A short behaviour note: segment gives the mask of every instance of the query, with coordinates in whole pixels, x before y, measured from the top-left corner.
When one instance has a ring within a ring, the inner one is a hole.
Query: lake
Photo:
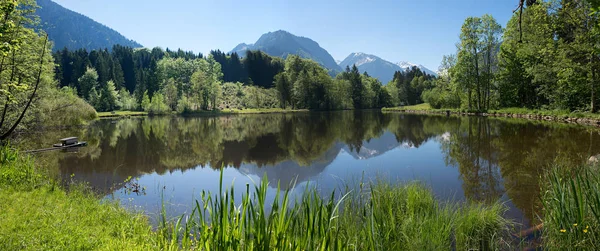
[[[36,154],[42,164],[67,186],[73,182],[85,182],[107,199],[119,199],[124,206],[144,211],[154,219],[164,202],[170,215],[174,216],[190,212],[195,199],[199,199],[202,191],[218,192],[221,168],[225,187],[234,186],[237,192],[245,191],[247,184],[258,184],[263,178],[268,177],[271,200],[277,190],[293,189],[292,196],[301,195],[307,186],[314,186],[322,195],[330,195],[332,191],[341,191],[362,181],[366,183],[379,179],[391,182],[421,182],[428,185],[440,201],[476,201],[480,202],[503,201],[509,208],[507,217],[528,226],[538,221],[541,205],[539,198],[541,175],[552,163],[584,164],[590,156],[600,154],[599,134],[596,128],[573,125],[513,119],[384,113],[377,111],[344,111],[340,112],[312,112],[289,114],[240,115],[208,117],[158,117],[99,120],[84,128],[73,128],[66,130],[49,130],[26,136],[21,144],[23,149],[45,148],[65,136],[76,136],[89,143],[87,147],[65,151],[56,151]]]

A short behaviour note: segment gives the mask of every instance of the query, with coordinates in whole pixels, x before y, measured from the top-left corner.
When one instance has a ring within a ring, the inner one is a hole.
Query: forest
[[[600,26],[597,9],[600,4],[596,1],[563,0],[559,1],[521,1],[522,10],[516,11],[504,29],[494,18],[488,15],[467,18],[461,28],[456,54],[444,56],[439,70],[441,74],[431,89],[424,91],[422,98],[434,108],[460,108],[479,111],[498,108],[517,107],[521,108],[586,112],[596,112],[598,108],[598,82],[600,75]]]
[[[226,54],[218,50],[210,52],[208,56],[180,50],[174,51],[160,48],[148,49],[135,49],[117,45],[110,49],[87,51],[83,49],[72,51],[65,48],[53,54],[56,62],[55,75],[60,86],[72,88],[98,111],[129,110],[142,110],[156,114],[176,112],[183,113],[212,110],[258,108],[310,109],[317,110],[366,109],[405,104],[415,104],[421,102],[420,93],[432,85],[434,77],[426,74],[416,67],[406,72],[396,71],[392,85],[385,86],[366,72],[361,74],[356,67],[348,68],[343,72],[334,77],[330,76],[327,70],[315,62],[292,54],[285,59],[270,56],[260,51],[247,51],[245,56],[241,57],[236,53]]]

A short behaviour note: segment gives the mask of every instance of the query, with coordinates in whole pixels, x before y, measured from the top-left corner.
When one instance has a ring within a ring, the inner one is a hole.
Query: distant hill
[[[338,64],[344,70],[346,66],[352,67],[352,65],[356,65],[360,72],[362,73],[366,71],[370,76],[377,78],[385,85],[393,79],[394,72],[399,71],[405,71],[409,69],[414,66],[418,67],[424,72],[430,75],[438,76],[435,72],[434,72],[421,65],[414,64],[409,62],[402,62],[395,64],[385,60],[377,56],[364,53],[359,52],[355,53],[352,53],[345,59]]]
[[[41,20],[41,28],[48,33],[50,40],[54,42],[54,50],[59,50],[65,47],[71,50],[84,48],[88,50],[96,49],[111,48],[116,44],[137,48],[143,46],[138,43],[125,37],[116,31],[85,16],[70,10],[50,0],[37,0],[37,4],[41,7],[36,12],[39,16]]]
[[[286,31],[280,30],[279,31],[271,32],[264,34],[253,44],[247,44],[243,43],[236,46],[230,53],[235,52],[244,57],[246,50],[260,50],[270,55],[285,58],[289,55],[297,55],[304,58],[311,59],[328,69],[332,75],[342,71],[331,55],[316,42],[308,38],[296,36]]]

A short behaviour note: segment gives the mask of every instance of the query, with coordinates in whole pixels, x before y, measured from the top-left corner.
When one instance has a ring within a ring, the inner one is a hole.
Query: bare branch
[[[23,110],[21,114],[13,126],[5,133],[0,136],[0,141],[2,141],[6,139],[16,128],[20,122],[23,118],[26,112],[29,108],[33,100],[38,89],[39,85],[41,81],[41,76],[43,69],[44,57],[46,52],[46,48],[48,41],[48,35],[46,34],[40,57],[40,64],[38,73],[36,81],[35,87],[31,95],[27,104]]]

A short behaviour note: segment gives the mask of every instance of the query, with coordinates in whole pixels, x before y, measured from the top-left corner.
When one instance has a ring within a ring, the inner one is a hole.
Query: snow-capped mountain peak
[[[416,67],[420,69],[423,72],[429,75],[437,76],[439,75],[435,72],[431,70],[420,64],[416,64],[409,62],[405,61],[401,61],[395,64],[397,65],[406,71],[411,69],[412,67]]]
[[[379,59],[379,58],[373,55],[366,54],[361,52],[355,52],[357,53],[353,53],[349,56],[344,61],[348,60],[350,57],[354,62],[352,63],[358,67],[365,64],[373,62]]]
[[[410,68],[414,66],[419,67],[419,65],[409,62],[405,61],[399,61],[401,62],[397,62],[396,65],[400,66],[401,68],[406,69]]]

